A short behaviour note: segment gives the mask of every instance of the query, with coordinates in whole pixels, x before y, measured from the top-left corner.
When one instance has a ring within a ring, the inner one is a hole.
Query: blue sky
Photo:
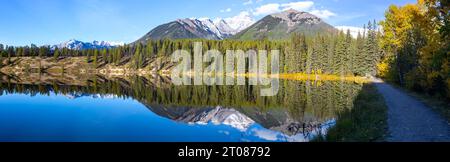
[[[288,8],[295,8],[318,14],[333,26],[350,26],[361,27],[370,20],[381,20],[386,9],[390,4],[403,5],[407,3],[415,3],[416,0],[333,0],[313,0],[309,1],[293,0],[163,0],[45,0],[0,0],[0,15],[2,15],[2,22],[0,26],[0,43],[19,46],[26,45],[33,43],[38,45],[55,44],[72,39],[87,41],[100,40],[129,43],[139,38],[158,25],[180,18],[206,17],[213,18],[240,18],[236,15],[244,15],[252,19],[257,20],[268,14]]]

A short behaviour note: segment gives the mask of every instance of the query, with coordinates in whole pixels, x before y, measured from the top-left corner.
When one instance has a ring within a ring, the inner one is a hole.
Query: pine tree
[[[62,53],[61,54],[63,57],[68,56],[69,53],[67,48],[64,47],[62,50]]]
[[[0,68],[3,67],[3,57],[5,56],[4,45],[0,43]]]
[[[351,49],[352,39],[353,39],[351,35],[350,30],[347,30],[345,40],[345,46],[344,63],[344,74],[351,74],[352,72],[352,63],[353,57],[351,53]]]
[[[298,72],[300,65],[298,61],[300,60],[298,59],[300,55],[299,48],[300,41],[301,41],[299,36],[297,33],[293,33],[295,34],[292,34],[290,43],[288,51],[286,58],[286,62],[287,62],[286,66],[288,70],[288,73],[294,73]]]
[[[308,46],[306,40],[306,36],[302,34],[301,36],[300,34],[300,42],[299,46],[300,58],[298,61],[299,61],[300,67],[299,67],[301,72],[305,72],[306,70],[306,66],[308,54]]]
[[[106,57],[107,53],[106,49],[102,49],[101,51],[102,59],[105,64],[107,63],[107,57],[106,59],[107,55]]]
[[[148,40],[146,47],[146,56],[147,58],[151,58],[154,54],[154,50],[153,43],[151,40]]]
[[[54,61],[57,61],[60,55],[60,52],[58,48],[55,48],[53,58]]]
[[[39,48],[39,50],[38,57],[41,58],[44,56],[48,55],[47,54],[46,51],[47,53],[46,49],[47,51],[46,47],[43,46]]]
[[[35,44],[31,44],[29,55],[33,58],[38,55],[39,50],[39,46],[38,48]]]
[[[306,37],[301,34],[295,33],[291,36],[291,40],[290,44],[288,48],[288,56],[286,56],[287,66],[289,73],[306,72],[306,65],[308,57],[308,52],[311,52],[308,50],[308,46],[306,41]],[[250,46],[247,48],[251,48]]]
[[[319,65],[321,73],[322,73],[329,70],[327,70],[328,68],[326,67],[329,67],[328,62],[328,48],[329,50],[328,36],[322,36],[320,37],[319,46],[319,58],[318,56]]]
[[[96,49],[95,48],[93,58],[93,62],[94,68],[97,68],[98,58],[99,51]]]
[[[14,54],[15,50],[14,47],[9,46],[8,48],[7,46],[7,63],[8,65],[12,62],[11,57],[14,56],[15,52]]]
[[[134,68],[136,69],[140,69],[142,65],[142,55],[141,53],[142,47],[143,46],[139,43],[136,47],[135,52],[133,56],[133,60]]]
[[[85,53],[86,59],[86,63],[89,63],[90,61],[90,54],[89,50],[84,50],[83,52]]]
[[[3,57],[4,53],[3,49],[3,45],[0,44],[0,68],[3,67]]]
[[[320,38],[318,34],[315,38],[314,36],[312,48],[309,48],[312,50],[311,55],[311,70],[315,72],[316,70],[320,69],[319,64],[320,50],[320,46],[319,41],[320,43]]]
[[[363,65],[364,69],[363,70],[364,74],[375,75],[375,70],[376,62],[375,64],[376,59],[375,59],[377,55],[377,51],[376,50],[378,47],[376,40],[376,36],[371,22],[369,20],[368,27],[367,40],[365,41],[364,48],[365,60],[364,58]]]
[[[17,57],[21,57],[23,53],[22,50],[23,52],[23,48],[19,47],[15,49],[17,50],[16,51]]]
[[[338,42],[336,47],[335,50],[335,54],[333,59],[334,61],[334,74],[344,75],[345,73],[345,68],[346,46],[345,37],[343,32],[341,31],[338,35],[337,42]]]
[[[355,45],[356,47],[354,57],[354,72],[356,75],[363,76],[364,74],[364,61],[365,57],[364,48],[364,37],[359,31],[358,34]]]
[[[122,49],[120,46],[120,48],[116,50],[116,56],[115,61],[116,65],[119,65],[122,58]]]
[[[306,58],[305,63],[305,67],[304,72],[306,72],[306,74],[311,74],[311,73],[313,69],[312,70],[313,60],[313,48],[307,48]]]
[[[335,51],[337,40],[338,37],[334,34],[332,35],[330,35],[328,42],[329,46],[328,44],[327,62],[327,69],[328,67],[327,73],[330,74],[336,74],[335,69],[334,59],[336,54],[335,55]]]

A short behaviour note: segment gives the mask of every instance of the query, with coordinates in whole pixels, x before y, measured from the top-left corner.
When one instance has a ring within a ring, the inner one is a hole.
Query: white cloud
[[[227,9],[220,10],[221,13],[227,12],[231,12],[233,10],[231,8],[227,8]]]
[[[281,4],[282,9],[283,11],[286,10],[293,9],[301,11],[306,11],[312,8],[314,4],[314,2],[310,1],[302,1],[298,2],[290,2],[292,3]]]
[[[243,5],[248,5],[253,4],[253,0],[249,0],[245,2],[244,1]]]
[[[252,11],[252,14],[255,16],[266,15],[275,13],[291,9],[308,12],[317,16],[324,19],[328,19],[329,18],[338,15],[328,10],[323,10],[315,9],[313,1],[297,1],[299,2],[281,3],[283,4],[276,3],[272,3],[264,5],[261,6]]]
[[[113,46],[121,46],[127,44],[125,42],[117,41],[108,41],[109,44]]]
[[[227,135],[231,134],[230,133],[229,131],[220,130],[217,132]]]
[[[276,132],[274,131],[263,129],[254,129],[252,130],[254,134],[254,135],[263,139],[270,141],[276,141],[280,139],[281,133]]]
[[[311,11],[310,12],[310,13],[324,19],[328,19],[329,17],[336,16],[336,14],[328,10],[313,10]]]
[[[239,31],[246,28],[254,23],[255,21],[250,15],[250,13],[246,11],[242,11],[244,12],[241,12],[237,15],[233,17],[226,18],[224,19],[229,25],[232,28]]]
[[[254,10],[253,15],[257,16],[261,15],[265,15],[275,13],[280,11],[280,4],[276,3],[271,3],[269,4],[263,5],[255,9],[255,12]]]
[[[194,19],[203,20],[207,20],[211,18],[208,17],[192,17],[188,19]]]
[[[337,29],[345,32],[346,33],[349,29],[351,34],[354,38],[357,38],[358,32],[361,34],[363,34],[364,30],[365,29],[360,27],[346,26],[335,26],[336,29],[337,27]]]

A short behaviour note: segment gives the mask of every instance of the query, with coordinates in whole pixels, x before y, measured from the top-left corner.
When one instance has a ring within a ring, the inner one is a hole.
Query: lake
[[[325,134],[327,130],[336,123],[338,113],[352,108],[354,99],[362,88],[362,84],[340,81],[296,81],[280,80],[280,90],[276,96],[268,97],[258,95],[260,86],[176,86],[170,83],[170,79],[159,76],[132,76],[122,77],[93,75],[89,76],[72,76],[68,75],[56,76],[45,74],[29,74],[20,76],[0,75],[0,141],[86,141],[125,142],[129,141],[160,142],[304,142],[309,141],[318,135]]]

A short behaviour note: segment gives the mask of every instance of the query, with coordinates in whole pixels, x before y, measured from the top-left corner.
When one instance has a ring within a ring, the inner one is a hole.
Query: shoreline
[[[168,77],[172,76],[170,72],[174,65],[169,63],[171,61],[164,58],[155,58],[148,61],[148,66],[140,69],[135,69],[131,68],[130,62],[123,63],[119,65],[108,64],[100,62],[95,65],[91,62],[88,62],[86,57],[79,56],[81,57],[70,57],[60,58],[56,61],[52,58],[13,57],[10,59],[11,63],[0,68],[0,72],[7,74],[20,75],[30,73],[46,73],[55,75],[62,74],[80,75],[93,74],[99,74],[107,76],[131,76],[136,75],[140,76],[153,75]],[[312,81],[343,81],[361,83],[366,83],[371,82],[371,78],[356,76],[348,76],[350,75],[343,76],[332,74],[317,74],[295,73],[290,74],[288,73],[282,73],[278,74],[274,74],[264,75],[264,77],[273,78],[277,78],[285,80]],[[244,74],[234,74],[235,78],[240,76],[248,78],[257,76],[257,74],[251,73]],[[192,71],[180,74],[191,76],[195,75]],[[203,74],[209,76],[213,76],[213,74]],[[226,74],[223,76],[230,76],[232,75]],[[4,58],[3,63],[7,61]]]

